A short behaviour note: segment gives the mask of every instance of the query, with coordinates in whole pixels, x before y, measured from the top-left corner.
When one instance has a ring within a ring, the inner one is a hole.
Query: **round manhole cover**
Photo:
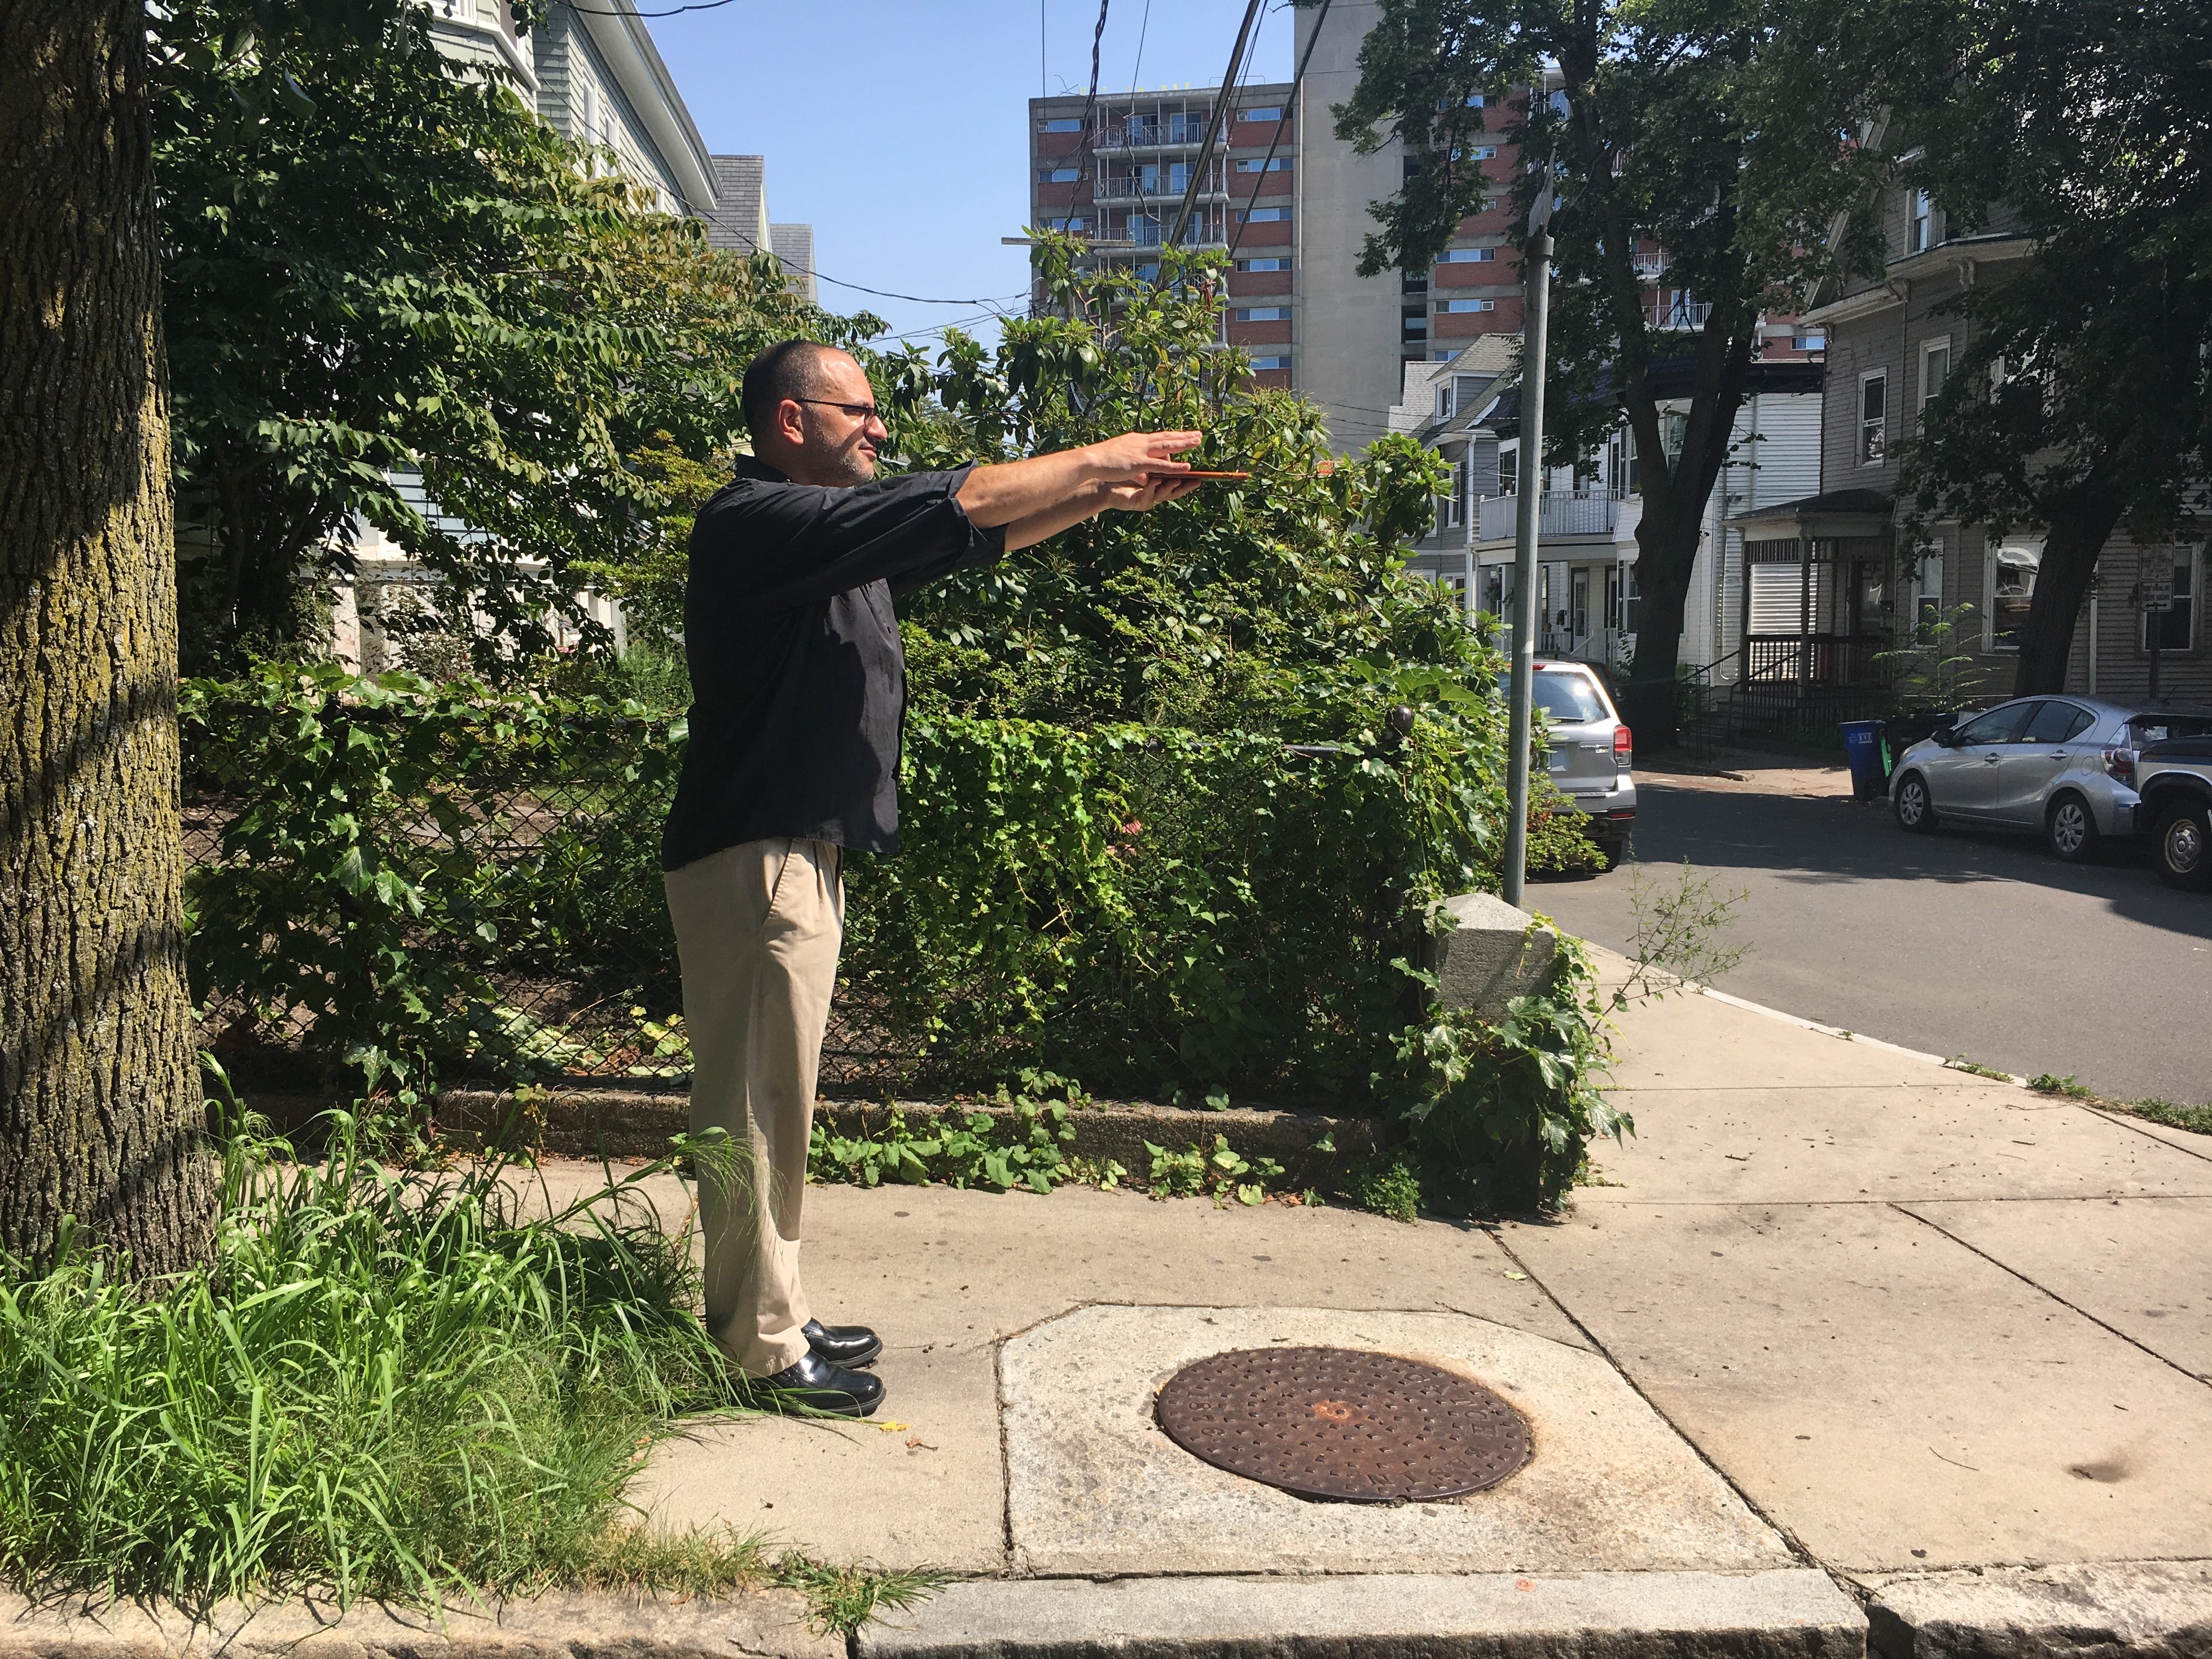
[[[1182,1448],[1218,1468],[1304,1496],[1377,1503],[1443,1498],[1482,1490],[1514,1474],[1529,1458],[1533,1445],[1525,1419],[1496,1393],[1440,1368],[1391,1355],[1324,1347],[1291,1347],[1218,1353],[1183,1368],[1159,1391],[1157,1415],[1163,1431]]]

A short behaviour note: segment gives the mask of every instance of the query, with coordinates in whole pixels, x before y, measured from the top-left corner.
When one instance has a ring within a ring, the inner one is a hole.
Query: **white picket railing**
[[[1539,539],[1611,534],[1617,526],[1620,503],[1608,494],[1553,490],[1543,493],[1537,507]],[[1478,539],[1487,541],[1511,538],[1516,532],[1517,495],[1484,497],[1478,502]]]

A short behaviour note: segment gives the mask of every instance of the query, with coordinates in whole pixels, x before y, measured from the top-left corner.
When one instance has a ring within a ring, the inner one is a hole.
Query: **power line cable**
[[[1285,111],[1294,120],[1304,121],[1297,102],[1298,91],[1325,23],[1332,0],[1323,0],[1316,13],[1313,31],[1297,64]],[[1248,203],[1244,217],[1240,217],[1227,251],[1232,264],[1252,208],[1265,185],[1282,135],[1283,123],[1280,118]]]
[[[1139,89],[1143,52],[1148,33],[1149,16],[1151,0],[1146,0],[1140,24],[1140,32],[1133,64],[1130,91],[1133,97]]]
[[[1191,176],[1167,245],[1180,246],[1195,203],[1206,161],[1221,127],[1228,104],[1231,100],[1253,26],[1265,0],[1249,0],[1224,76],[1221,96],[1216,100],[1203,140],[1193,165]]]
[[[695,210],[700,217],[722,228],[742,240],[757,252],[765,252],[780,262],[787,270],[801,276],[811,275],[818,281],[873,295],[910,302],[939,305],[991,307],[1024,296],[1028,290],[1001,296],[977,296],[961,298],[942,298],[915,295],[878,289],[830,276],[817,269],[809,271],[769,246],[764,246],[745,228],[708,210]]]

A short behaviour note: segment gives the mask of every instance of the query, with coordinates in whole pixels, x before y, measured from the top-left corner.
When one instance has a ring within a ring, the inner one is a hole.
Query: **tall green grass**
[[[652,1215],[641,1183],[671,1164],[633,1170],[572,1204],[528,1203],[527,1171],[495,1163],[447,1175],[397,1171],[368,1156],[356,1121],[336,1115],[321,1160],[300,1162],[282,1142],[234,1138],[217,1251],[209,1267],[150,1286],[123,1281],[100,1256],[76,1251],[38,1274],[0,1262],[0,1575],[30,1587],[165,1595],[189,1604],[301,1588],[434,1601],[453,1593],[657,1575],[621,1522],[623,1484],[678,1413],[739,1404],[730,1373],[698,1321],[690,1252]],[[726,1540],[714,1571],[743,1571],[757,1548]]]

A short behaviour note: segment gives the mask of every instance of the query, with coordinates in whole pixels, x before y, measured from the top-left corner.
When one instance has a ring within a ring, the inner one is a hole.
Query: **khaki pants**
[[[802,1202],[819,1058],[834,984],[842,927],[842,849],[830,842],[783,838],[743,842],[664,875],[679,952],[686,1024],[693,1060],[689,1122],[693,1133],[721,1128],[740,1154],[734,1182],[700,1181],[705,1253],[705,1315],[708,1331],[745,1373],[764,1377],[796,1363],[808,1349],[801,1328],[811,1317],[798,1273]]]

